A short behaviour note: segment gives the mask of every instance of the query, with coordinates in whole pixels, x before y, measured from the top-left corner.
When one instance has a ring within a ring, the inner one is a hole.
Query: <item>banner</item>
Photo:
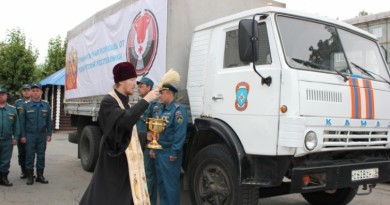
[[[65,99],[79,98],[106,94],[111,90],[114,83],[112,69],[117,63],[125,61],[131,62],[136,68],[138,80],[143,76],[147,76],[157,84],[166,70],[166,44],[167,22],[167,0],[140,0],[126,7],[96,23],[92,26],[68,41],[66,60],[65,95]]]

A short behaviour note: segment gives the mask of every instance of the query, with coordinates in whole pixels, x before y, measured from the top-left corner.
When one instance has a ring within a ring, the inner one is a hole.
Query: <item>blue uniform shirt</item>
[[[0,139],[9,139],[13,138],[18,141],[20,137],[20,126],[18,117],[17,112],[15,107],[10,105],[7,102],[4,108],[0,108]]]
[[[147,122],[148,118],[155,118],[157,115],[160,109],[161,104],[157,101],[154,101],[150,103],[147,109],[137,122],[136,124],[137,128],[137,131],[141,133],[142,132],[146,133],[148,130],[146,122]]]
[[[52,136],[52,130],[51,109],[49,103],[45,101],[41,100],[38,107],[35,102],[31,100],[27,103],[23,105],[23,109],[19,110],[20,119],[22,130],[22,136],[26,138],[26,135],[37,135]]]
[[[14,104],[14,105],[16,108],[19,115],[20,109],[22,109],[24,104],[30,101],[30,99],[25,99],[21,98],[21,99],[16,100]]]
[[[165,117],[169,118],[164,131],[160,133],[158,143],[162,145],[164,149],[169,147],[171,150],[169,155],[177,157],[182,150],[183,146],[186,136],[188,119],[187,118],[187,113],[185,107],[175,99],[170,104],[166,106],[162,105],[158,115],[160,118]]]

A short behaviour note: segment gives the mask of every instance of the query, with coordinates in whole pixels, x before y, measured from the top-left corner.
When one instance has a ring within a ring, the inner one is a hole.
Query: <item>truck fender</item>
[[[215,118],[198,118],[194,120],[194,125],[189,138],[188,142],[187,153],[185,157],[184,164],[185,169],[188,168],[188,162],[191,161],[200,150],[209,145],[219,143],[225,144],[231,153],[235,162],[237,163],[238,172],[241,177],[242,162],[245,156],[245,152],[240,140],[237,135],[229,125],[225,122],[219,119]]]

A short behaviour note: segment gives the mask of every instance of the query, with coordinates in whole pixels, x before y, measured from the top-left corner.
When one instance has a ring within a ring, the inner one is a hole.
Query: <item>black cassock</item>
[[[128,97],[121,94],[115,90],[116,93],[122,102],[126,110],[121,109],[116,101],[112,96],[108,95],[104,97],[101,103],[99,113],[99,124],[103,134],[99,156],[94,172],[93,176],[89,185],[80,201],[80,205],[128,205],[133,204],[131,189],[129,181],[128,165],[125,151],[131,139],[132,128],[147,108],[149,103],[143,99],[130,108],[128,104]]]

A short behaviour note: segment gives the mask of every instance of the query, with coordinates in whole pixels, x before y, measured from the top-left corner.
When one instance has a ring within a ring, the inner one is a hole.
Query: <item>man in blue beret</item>
[[[18,117],[17,112],[15,107],[8,104],[7,101],[7,91],[4,87],[0,86],[0,185],[8,186],[12,186],[12,183],[9,182],[8,177],[10,165],[12,154],[13,146],[17,144],[20,136],[20,126]]]
[[[137,122],[136,124],[138,133],[140,140],[141,145],[143,149],[145,148],[147,141],[146,136],[148,131],[146,121],[147,123],[148,118],[152,118],[157,114],[159,107],[155,108],[156,104],[158,107],[158,100],[154,100],[156,101],[151,102],[148,107],[140,118]],[[150,78],[146,77],[142,77],[138,82],[137,80],[138,93],[141,98],[145,97],[153,88],[154,83]]]
[[[21,89],[22,98],[19,99],[15,101],[15,104],[14,104],[17,110],[18,114],[19,114],[21,109],[23,109],[23,106],[24,104],[29,102],[30,101],[31,93],[31,88],[30,84],[23,84],[22,88]],[[21,168],[21,173],[20,178],[24,179],[27,178],[26,170],[25,167],[26,157],[25,144],[20,142],[19,141],[17,145],[18,149],[18,161]]]
[[[48,182],[43,175],[44,170],[45,166],[45,154],[47,142],[51,142],[52,132],[52,127],[51,110],[50,106],[48,102],[41,99],[42,91],[42,87],[40,83],[31,83],[31,100],[23,105],[23,109],[19,111],[20,120],[22,129],[22,133],[21,142],[26,144],[26,161],[27,185],[31,185],[34,183],[33,170],[34,172],[35,157],[36,159],[36,169],[37,175],[36,182],[47,184]]]
[[[147,138],[148,129],[146,125],[148,118],[155,118],[160,108],[160,104],[157,99],[149,103],[148,107],[140,118],[137,122],[137,129],[140,140],[141,145],[144,151],[144,158],[145,174],[147,179],[147,183],[151,205],[156,205],[157,197],[157,183],[154,158],[152,160],[149,156],[150,149],[146,148],[145,147],[148,141]],[[145,97],[153,88],[154,83],[149,77],[144,77],[140,79],[142,80],[137,81],[138,89],[138,93],[140,97]],[[149,135],[149,140],[151,140],[151,135]]]

